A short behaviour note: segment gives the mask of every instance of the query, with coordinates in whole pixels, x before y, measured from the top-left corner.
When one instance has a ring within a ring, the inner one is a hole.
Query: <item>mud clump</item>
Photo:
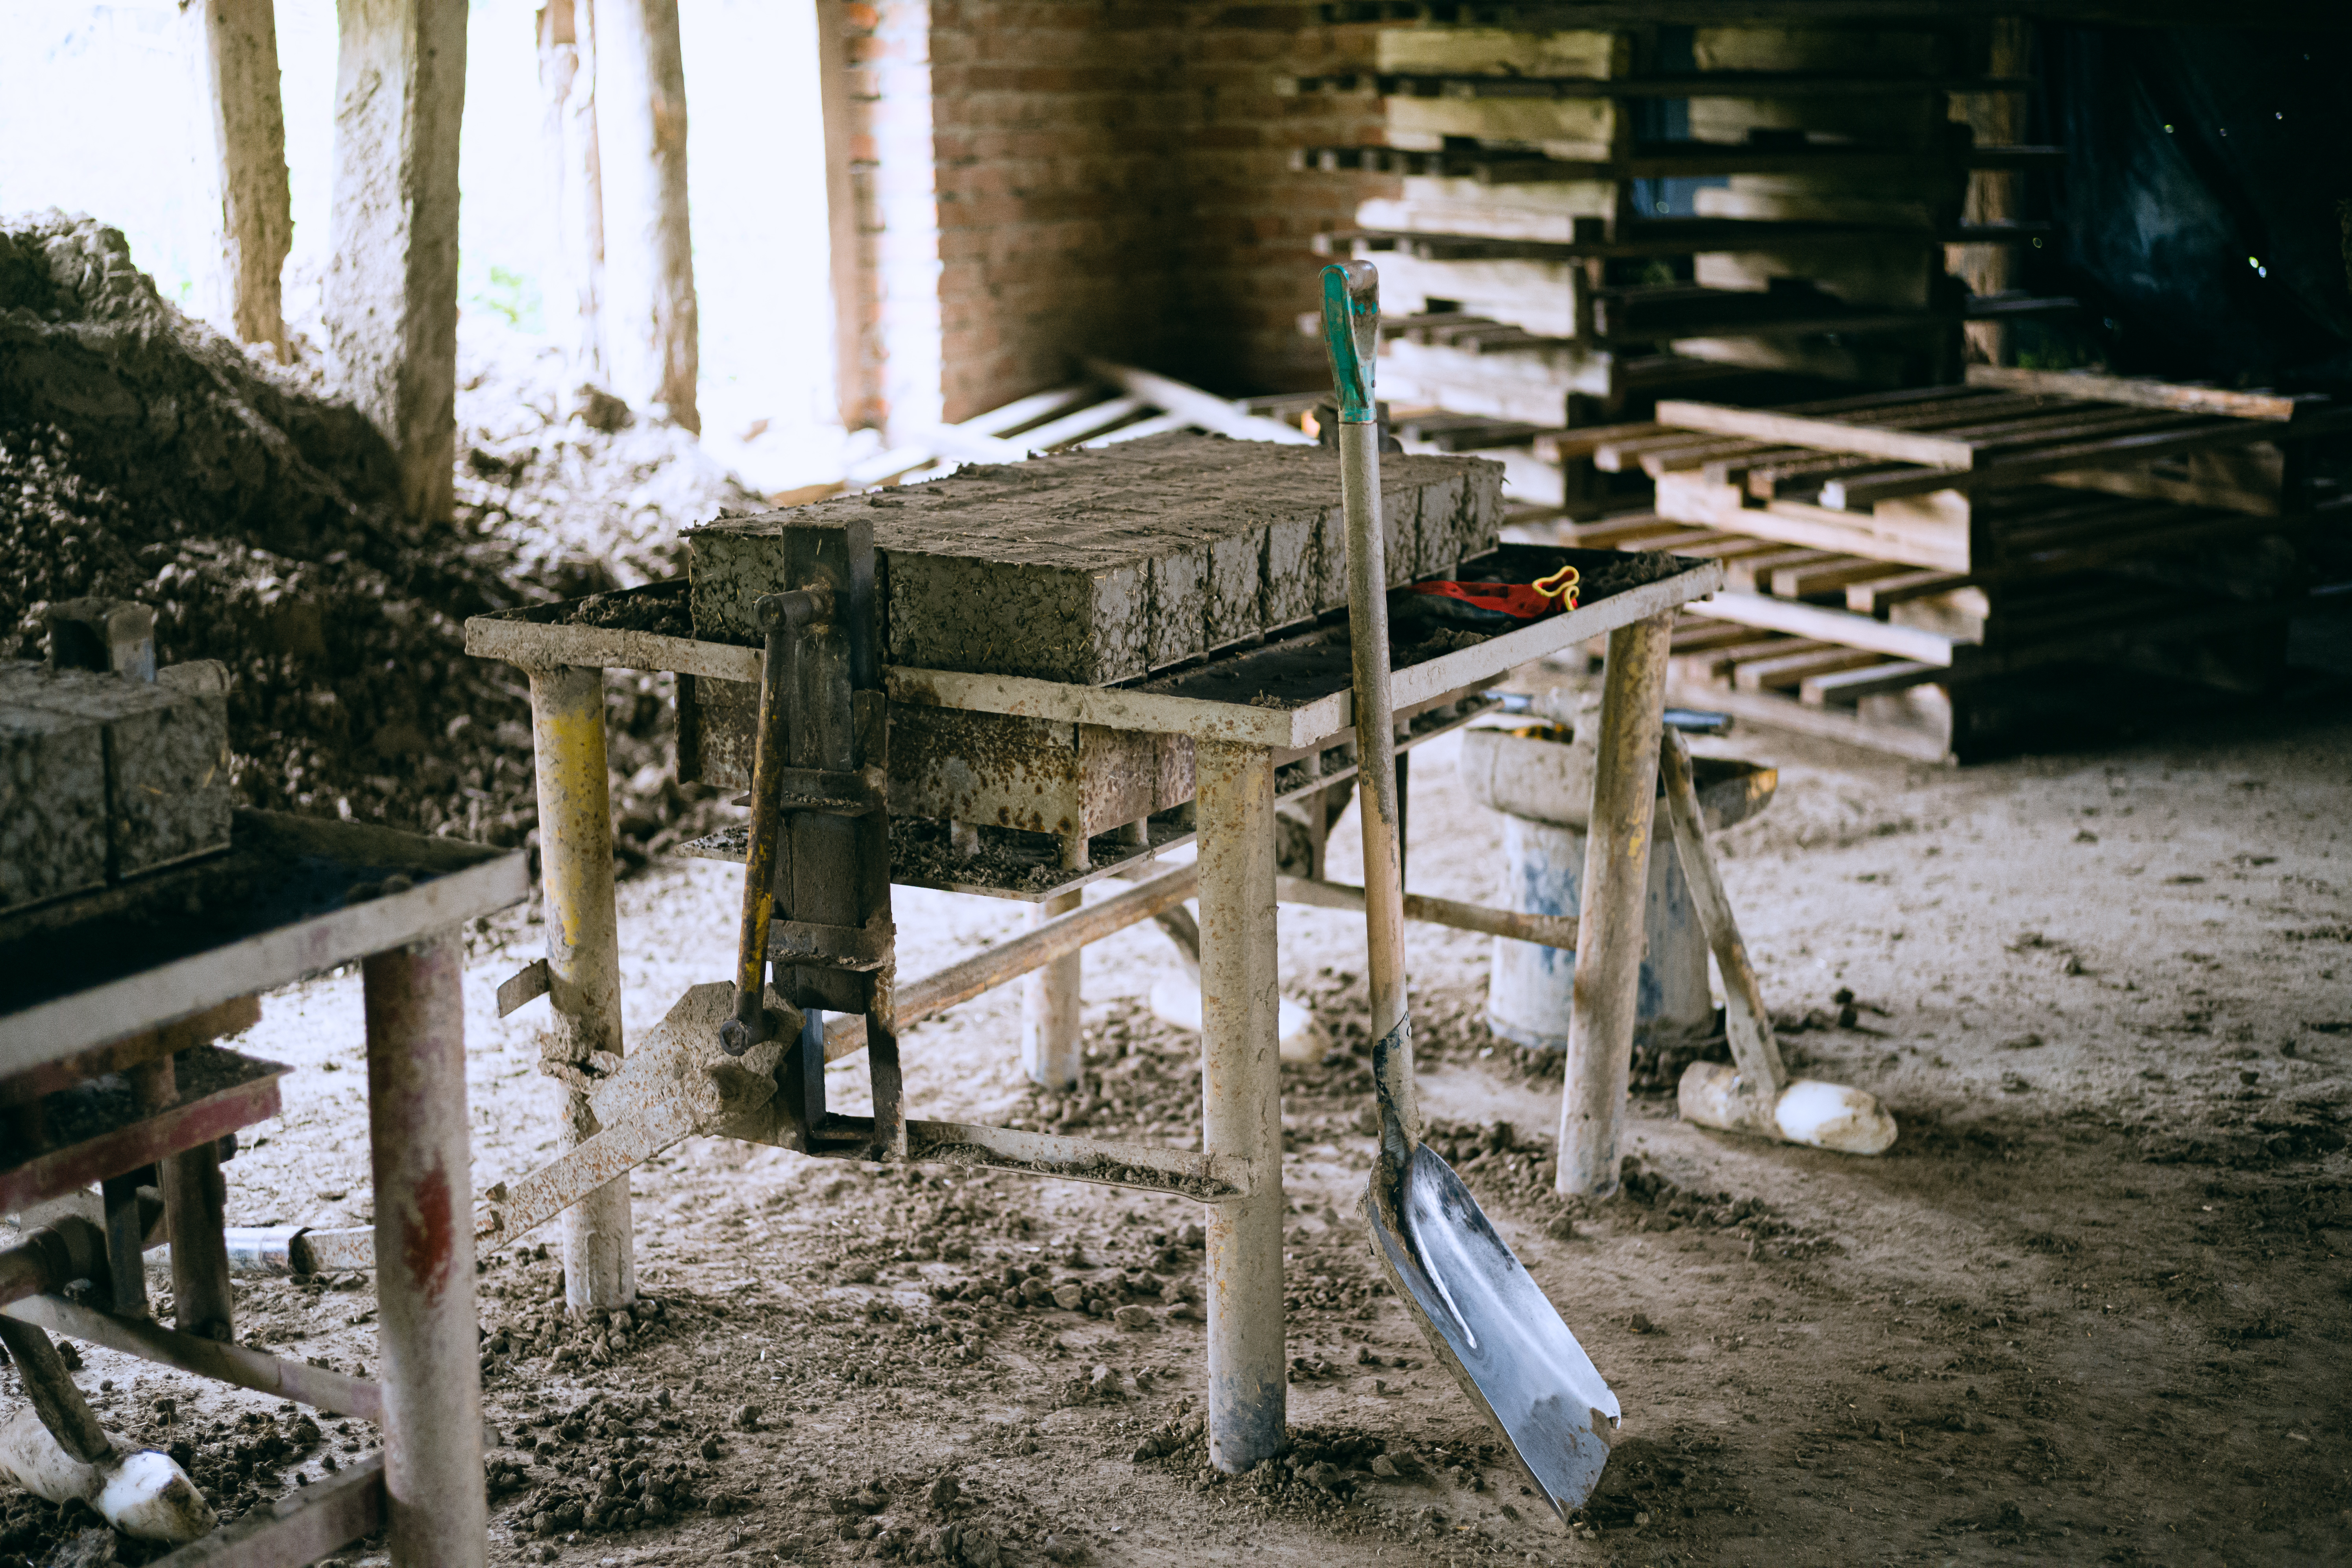
[[[248,805],[315,812],[509,845],[526,842],[537,821],[526,700],[515,672],[464,654],[463,620],[475,614],[620,588],[677,573],[677,528],[748,498],[679,431],[638,423],[610,433],[562,416],[547,363],[470,336],[461,372],[456,515],[447,522],[415,522],[402,514],[390,448],[354,407],[326,391],[316,355],[286,368],[265,363],[163,301],[116,229],[52,211],[0,226],[0,636],[5,658],[42,658],[47,605],[85,595],[138,599],[155,607],[159,661],[217,658],[230,669],[231,782]],[[608,687],[621,859],[635,866],[698,823],[709,793],[669,777],[667,704],[653,677],[618,677]]]

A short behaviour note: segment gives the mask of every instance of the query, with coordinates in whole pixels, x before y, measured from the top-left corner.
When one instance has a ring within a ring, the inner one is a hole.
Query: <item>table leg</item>
[[[454,931],[371,956],[362,967],[367,1032],[380,1379],[383,1393],[386,1493],[393,1568],[478,1568],[486,1562],[488,1521],[484,1489],[462,995],[462,947]]]
[[[1076,950],[1023,978],[1022,1068],[1031,1081],[1057,1090],[1078,1081],[1082,1065],[1080,995],[1083,961],[1081,950]],[[1028,928],[1034,929],[1082,906],[1083,892],[1075,890],[1028,906]]]
[[[1604,1196],[1618,1188],[1621,1126],[1630,1083],[1630,1061],[1643,943],[1646,879],[1654,811],[1664,682],[1673,616],[1670,613],[1612,631],[1606,658],[1592,806],[1580,897],[1580,918],[1559,1132],[1557,1187],[1561,1193]]]
[[[171,1249],[174,1320],[181,1331],[226,1342],[234,1339],[234,1300],[225,1227],[225,1182],[215,1145],[205,1144],[167,1158],[159,1163]]]
[[[1286,1387],[1283,1289],[1281,1150],[1272,753],[1264,748],[1202,742],[1197,748],[1204,1151],[1252,1162],[1258,1184],[1250,1197],[1210,1206],[1207,1227],[1209,1393],[1207,1419],[1211,1462],[1222,1470],[1235,1473],[1277,1453],[1286,1446]]]
[[[567,667],[530,672],[540,817],[541,877],[552,1010],[566,1060],[582,1065],[592,1052],[623,1053],[623,1037],[603,670]],[[627,1177],[622,1175],[564,1212],[561,1223],[567,1304],[575,1310],[617,1309],[635,1300],[632,1226]],[[586,1096],[568,1094],[560,1144],[568,1151],[600,1130]]]

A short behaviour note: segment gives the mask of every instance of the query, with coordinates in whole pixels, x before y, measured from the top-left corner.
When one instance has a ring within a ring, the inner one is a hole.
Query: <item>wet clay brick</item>
[[[0,684],[0,702],[13,710],[48,715],[101,736],[103,757],[100,788],[94,798],[102,802],[110,875],[117,880],[228,845],[231,814],[225,696],[95,672],[34,669],[11,671]]]
[[[783,590],[779,542],[786,527],[861,517],[872,523],[881,564],[885,658],[892,664],[1108,685],[1276,630],[1346,602],[1337,455],[1319,449],[1177,433],[1016,464],[970,466],[943,479],[753,516],[723,517],[688,534],[696,636],[751,644],[751,605],[761,595]],[[1472,547],[1491,547],[1500,522],[1500,466],[1472,458],[1391,456],[1382,461],[1387,565],[1395,583],[1448,569]]]

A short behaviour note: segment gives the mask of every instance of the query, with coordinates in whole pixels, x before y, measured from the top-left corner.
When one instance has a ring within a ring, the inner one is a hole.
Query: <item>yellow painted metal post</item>
[[[540,816],[541,870],[551,1005],[558,1022],[542,1051],[583,1067],[594,1052],[623,1053],[613,841],[602,669],[565,668],[530,671]],[[567,1305],[575,1310],[619,1308],[635,1300],[628,1179],[624,1174],[562,1214],[562,1233]],[[561,1142],[569,1150],[600,1130],[587,1097],[573,1091],[567,1096]]]

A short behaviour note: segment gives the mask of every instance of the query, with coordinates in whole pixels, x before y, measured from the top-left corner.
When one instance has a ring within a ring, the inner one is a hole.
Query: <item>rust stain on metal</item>
[[[411,1212],[401,1218],[402,1263],[428,1306],[438,1304],[446,1291],[457,1250],[457,1212],[446,1171],[438,1162],[415,1182]]]

